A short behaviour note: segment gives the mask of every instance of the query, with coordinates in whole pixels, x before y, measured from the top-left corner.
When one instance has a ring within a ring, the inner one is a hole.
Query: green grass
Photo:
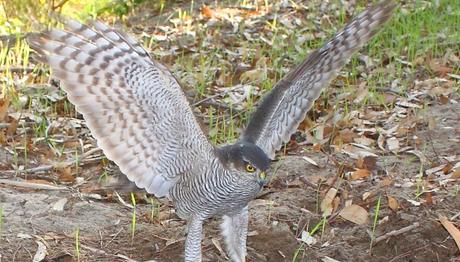
[[[4,224],[3,218],[4,220],[3,216],[4,216],[3,212],[3,208],[4,207],[0,206],[0,237],[2,236],[3,230],[3,222]]]
[[[313,236],[314,235],[321,229],[321,234],[323,234],[327,223],[327,219],[324,215],[323,217],[308,233],[309,236]],[[305,244],[306,243],[302,242],[301,243],[294,253],[291,261],[294,262],[298,259],[300,254],[304,251]]]
[[[80,230],[78,227],[75,232],[75,252],[77,259],[78,262],[80,261],[81,254],[80,237]]]
[[[315,22],[318,5],[311,4],[307,13],[297,4],[292,12],[292,18],[301,18],[301,25],[293,29],[285,26],[280,15],[273,13],[273,18],[264,22],[258,38],[247,40],[244,34],[250,27],[244,23],[240,23],[232,36],[236,39],[230,44],[222,42],[224,26],[218,24],[216,28],[205,27],[197,18],[199,10],[195,8],[199,3],[193,0],[188,6],[174,10],[168,21],[157,22],[156,26],[166,25],[175,26],[178,30],[194,32],[196,36],[193,51],[182,50],[171,59],[164,58],[167,65],[174,69],[174,73],[187,89],[195,89],[195,101],[214,95],[226,87],[232,87],[240,84],[240,79],[234,76],[239,64],[251,65],[251,71],[264,58],[268,69],[267,77],[246,82],[265,93],[292,68],[344,26],[350,19],[338,0],[334,4],[339,7],[336,13],[329,16],[331,23],[322,23],[319,27]],[[402,9],[397,10],[390,22],[359,53],[369,57],[375,65],[375,69],[367,72],[356,54],[343,70],[343,88],[329,88],[320,99],[320,108],[342,110],[345,116],[354,110],[360,110],[369,105],[378,105],[384,110],[392,109],[393,105],[385,103],[385,96],[378,88],[389,87],[397,79],[397,86],[403,93],[411,88],[420,70],[427,69],[431,78],[436,76],[427,65],[430,59],[442,59],[448,51],[460,57],[460,7],[457,0],[440,0],[438,7],[432,2],[414,0]],[[14,35],[18,39],[12,46],[0,45],[0,68],[5,69],[0,76],[1,97],[10,97],[14,111],[29,111],[42,120],[34,125],[31,132],[14,138],[13,163],[15,168],[27,164],[33,152],[28,151],[27,138],[46,138],[47,146],[53,149],[56,159],[65,153],[65,146],[50,139],[46,134],[49,124],[62,114],[67,117],[76,117],[77,113],[69,102],[64,102],[64,112],[58,113],[59,104],[47,98],[47,90],[38,87],[35,95],[27,94],[30,84],[47,84],[49,75],[48,69],[39,64],[31,75],[26,72],[11,72],[11,68],[31,68],[31,50],[22,38],[25,33],[42,29],[56,23],[48,18],[49,7],[37,5],[34,1],[26,0],[30,5],[28,9],[23,9],[24,1],[12,0],[8,10],[0,10],[0,35]],[[235,141],[243,127],[247,122],[259,99],[259,95],[250,95],[243,103],[242,110],[236,110],[238,105],[226,104],[231,110],[224,110],[202,106],[201,111],[208,128],[211,141],[216,144]],[[118,20],[123,20],[139,11],[133,1],[128,1],[132,6],[108,5],[112,1],[70,0],[60,11],[62,15],[84,20],[88,18],[101,18],[111,23]],[[363,80],[370,92],[361,103],[338,101],[335,97],[345,92],[354,93]],[[262,10],[269,10],[270,1],[228,1],[231,6],[238,5],[256,7]],[[149,8],[156,14],[162,14],[171,5],[170,1],[154,1]],[[131,193],[131,201],[134,207],[131,217],[131,241],[134,241],[136,226],[136,199]],[[142,40],[151,51],[161,50],[154,37],[143,35]],[[372,230],[374,238],[381,206],[380,195],[375,207]],[[158,205],[152,201],[150,217],[152,222],[158,216]],[[75,251],[79,261],[80,257],[79,229],[75,233]],[[326,224],[324,218],[310,232],[311,236]],[[216,100],[229,101],[230,93],[222,93]],[[368,1],[360,1],[355,14],[364,8]],[[294,262],[305,245],[301,244],[293,257]],[[416,197],[424,193],[417,182]],[[21,104],[19,98],[26,95],[29,103]],[[3,211],[0,207],[0,233],[3,221]],[[317,191],[317,212],[319,212],[319,191]],[[241,52],[240,56],[233,56],[228,52]],[[39,21],[43,26],[39,26],[31,21]],[[172,46],[178,40],[172,36]],[[458,67],[453,73],[460,74]],[[459,194],[457,186],[454,194]],[[23,17],[34,17],[28,20]],[[104,172],[99,179],[105,177]],[[73,154],[78,154],[77,148]],[[144,7],[145,3],[138,6]]]
[[[375,205],[374,210],[374,217],[372,227],[372,234],[370,244],[370,249],[372,249],[372,245],[375,238],[375,232],[378,224],[379,214],[380,216],[381,202],[381,194],[379,194],[379,196]]]
[[[136,199],[134,193],[131,193],[131,203],[133,207],[133,209],[131,217],[131,244],[135,243],[134,242],[134,240],[136,229],[136,224],[137,218],[136,213],[137,215],[136,206]]]
[[[159,219],[160,205],[160,204],[156,199],[156,198],[151,197],[149,198],[151,207],[150,218],[150,222],[152,223]]]

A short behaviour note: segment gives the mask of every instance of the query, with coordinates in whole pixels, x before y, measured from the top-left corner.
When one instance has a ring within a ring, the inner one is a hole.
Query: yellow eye
[[[255,167],[249,164],[247,164],[246,167],[246,171],[251,173],[255,172]]]

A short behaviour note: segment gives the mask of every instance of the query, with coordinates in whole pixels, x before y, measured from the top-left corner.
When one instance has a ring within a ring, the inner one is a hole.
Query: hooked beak
[[[259,173],[258,178],[258,182],[261,187],[263,187],[266,183],[267,181],[266,176],[267,178],[266,172],[263,171]]]

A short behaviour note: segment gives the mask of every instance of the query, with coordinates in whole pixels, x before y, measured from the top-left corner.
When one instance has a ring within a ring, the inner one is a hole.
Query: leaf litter
[[[460,140],[458,51],[449,48],[443,58],[420,57],[409,63],[406,57],[388,57],[401,65],[406,75],[399,79],[390,78],[378,88],[365,77],[374,74],[392,75],[396,71],[391,63],[386,66],[374,57],[363,53],[358,55],[360,76],[352,80],[345,68],[314,106],[292,140],[279,154],[281,161],[266,192],[251,209],[251,227],[257,232],[249,237],[249,258],[254,261],[289,261],[302,241],[312,247],[303,249],[301,260],[328,259],[346,260],[352,258],[386,260],[400,256],[419,258],[418,253],[412,251],[421,248],[427,262],[433,258],[458,259],[458,234],[453,228],[459,225],[458,216],[450,221],[438,218],[454,240],[441,229],[436,211],[454,216],[460,212],[458,181],[460,177]],[[73,256],[74,240],[70,234],[77,228],[81,228],[82,256],[89,260],[122,258],[133,259],[155,258],[160,261],[180,261],[176,249],[182,249],[184,223],[176,219],[170,203],[161,199],[153,209],[150,197],[140,193],[136,209],[140,215],[137,231],[145,234],[129,247],[132,206],[126,193],[115,193],[98,185],[111,165],[97,148],[82,118],[66,100],[65,95],[54,82],[34,82],[34,73],[15,73],[13,84],[17,100],[0,95],[0,196],[4,219],[0,255],[6,260],[13,255],[30,260],[33,253],[37,259]],[[272,85],[313,47],[304,44],[331,35],[320,28],[334,27],[342,9],[330,2],[280,2],[243,6],[208,5],[200,7],[191,14],[178,18],[169,10],[170,19],[146,21],[140,16],[130,18],[131,29],[141,39],[150,39],[152,55],[170,68],[183,84],[199,116],[205,124],[215,123],[214,117],[226,126],[241,126],[266,87]],[[217,234],[217,221],[212,220],[203,244],[206,251],[204,261],[225,261],[226,257]],[[386,195],[379,210],[379,225],[376,229],[377,237],[371,252],[361,242],[371,241],[365,230],[370,228],[368,221],[376,214],[375,204],[380,194]],[[310,236],[307,230],[325,217],[327,221],[320,237]],[[24,252],[8,242],[16,240],[19,234],[32,235],[36,230],[45,243],[33,238],[20,238]],[[223,126],[211,126],[208,131],[220,142],[228,136],[219,137]],[[345,1],[345,15],[349,16],[355,8],[351,2]],[[415,75],[409,72],[416,70],[429,70],[431,75]],[[281,50],[280,56],[268,57],[266,50]],[[346,83],[352,83],[352,91],[342,90]],[[112,178],[118,174],[116,169],[108,172]],[[381,95],[386,106],[376,103]],[[403,12],[410,12],[409,7],[402,5]],[[276,238],[280,244],[266,243]],[[202,56],[214,58],[202,62]],[[294,52],[283,52],[293,46]],[[22,223],[27,218],[34,223]],[[27,250],[35,244],[37,250]]]

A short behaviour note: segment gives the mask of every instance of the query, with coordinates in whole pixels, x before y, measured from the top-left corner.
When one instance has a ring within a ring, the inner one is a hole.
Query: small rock
[[[56,202],[55,202],[53,206],[53,210],[56,211],[60,212],[64,211],[64,208],[68,200],[66,199],[68,198],[62,198],[60,199]]]

